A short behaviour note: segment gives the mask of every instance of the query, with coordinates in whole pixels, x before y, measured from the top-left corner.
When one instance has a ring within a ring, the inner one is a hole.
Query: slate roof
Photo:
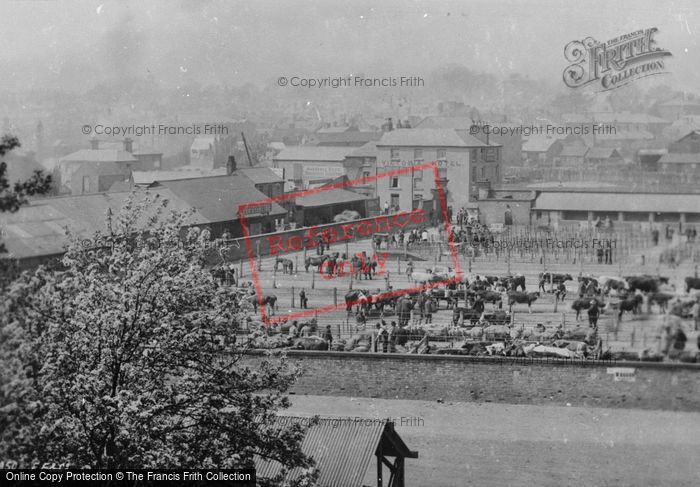
[[[59,162],[137,162],[137,159],[130,153],[124,150],[108,149],[83,149],[67,155],[59,159]]]
[[[309,161],[340,162],[344,161],[345,157],[355,149],[354,147],[311,146],[292,146],[284,149],[280,153],[273,157],[273,160],[280,161]]]

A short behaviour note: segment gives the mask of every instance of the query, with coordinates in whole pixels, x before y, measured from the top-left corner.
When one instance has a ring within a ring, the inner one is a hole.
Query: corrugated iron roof
[[[309,427],[301,446],[303,453],[314,458],[320,475],[318,485],[322,487],[361,487],[364,477],[371,462],[376,460],[375,454],[380,444],[390,444],[405,457],[416,458],[418,454],[410,451],[393,429],[393,425],[388,419],[368,418],[337,418],[325,417],[319,418],[318,423]],[[257,477],[273,477],[281,472],[282,467],[280,463],[266,460],[259,457],[255,459]],[[282,425],[288,425],[295,421],[305,424],[311,418],[280,416],[277,421]],[[294,480],[300,473],[300,469],[294,469],[288,473],[286,480]]]
[[[535,201],[535,210],[575,211],[624,212],[700,213],[700,194],[670,194],[648,193],[614,193],[592,192],[542,192]]]
[[[11,257],[20,258],[38,257],[64,253],[66,243],[65,228],[70,229],[73,233],[87,238],[99,231],[104,232],[107,210],[111,209],[116,215],[132,192],[122,193],[107,193],[39,199],[32,201],[26,206],[21,207],[16,213],[0,213],[0,225],[6,230],[3,240]],[[168,207],[175,210],[186,210],[190,206],[166,188],[156,188],[148,192],[169,201]],[[201,214],[195,213],[190,221],[193,224],[209,223]]]
[[[164,182],[162,184],[183,200],[189,204],[211,222],[237,221],[239,217],[239,206],[248,203],[269,199],[266,195],[256,189],[252,181],[241,173],[235,173],[229,176],[203,178]],[[274,215],[284,215],[288,213],[277,203],[271,203],[269,214]]]

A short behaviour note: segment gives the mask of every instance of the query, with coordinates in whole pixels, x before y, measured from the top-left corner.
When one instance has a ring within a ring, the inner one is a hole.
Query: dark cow
[[[461,315],[464,323],[465,322],[469,321],[472,325],[477,323],[481,316],[480,312],[471,308],[463,307],[455,307],[453,313],[453,324],[457,324],[459,321]]]
[[[348,313],[352,311],[352,305],[356,304],[367,311],[369,307],[370,301],[370,294],[369,290],[352,290],[345,294],[346,310]]]
[[[535,301],[540,297],[540,292],[524,292],[512,291],[508,293],[508,304],[511,309],[514,303],[528,304],[528,309],[530,313],[532,312],[531,308],[531,304]]]
[[[619,311],[618,318],[621,319],[623,312],[627,311],[632,313],[637,314],[643,301],[643,297],[638,294],[633,295],[629,295],[619,303]]]
[[[551,273],[546,272],[539,274],[539,279],[544,281],[548,283],[550,282],[550,274],[551,276],[551,282],[556,284],[567,281],[573,281],[573,278],[571,274]]]
[[[502,302],[502,294],[494,291],[485,290],[475,293],[483,302],[488,303],[497,304]]]
[[[594,298],[580,298],[575,300],[572,304],[572,309],[576,311],[576,320],[578,321],[580,317],[580,311],[589,309],[591,305],[591,301],[595,301],[600,309],[604,306],[604,302],[600,299]]]
[[[638,276],[629,276],[625,278],[627,280],[629,287],[629,291],[632,292],[639,290],[643,292],[657,292],[660,284],[663,283],[668,283],[668,278],[663,278],[658,276],[644,275],[640,275]]]
[[[326,254],[318,256],[308,256],[305,260],[305,269],[307,273],[310,266],[319,267],[328,259],[332,257]]]
[[[686,277],[685,279],[686,289],[686,293],[689,293],[691,289],[696,289],[700,290],[700,278],[694,277]]]
[[[525,282],[525,275],[520,274],[513,276],[508,276],[501,279],[501,282],[503,282],[507,290],[512,291],[519,291],[521,288],[523,292],[526,291]]]
[[[660,292],[654,292],[649,297],[649,302],[652,303],[658,304],[662,312],[666,312],[666,310],[668,303],[674,296],[674,295],[668,293]]]

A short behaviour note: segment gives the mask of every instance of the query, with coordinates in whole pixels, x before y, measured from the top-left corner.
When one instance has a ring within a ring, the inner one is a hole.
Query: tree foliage
[[[9,286],[0,303],[0,375],[2,387],[0,399],[0,456],[28,464],[35,460],[63,462],[96,468],[252,468],[255,455],[276,460],[289,468],[300,467],[308,474],[299,482],[314,482],[313,461],[299,450],[305,432],[300,425],[282,426],[275,422],[275,413],[289,405],[284,393],[299,374],[281,357],[244,358],[245,346],[236,343],[235,330],[242,317],[233,309],[230,291],[218,285],[203,265],[209,232],[182,231],[190,222],[191,213],[170,211],[165,199],[149,195],[129,198],[118,215],[107,215],[106,230],[84,240],[72,235],[60,271],[43,268],[24,274]]]

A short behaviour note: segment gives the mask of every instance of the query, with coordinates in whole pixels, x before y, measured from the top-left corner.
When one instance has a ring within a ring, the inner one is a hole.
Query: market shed
[[[410,450],[396,432],[392,421],[388,419],[370,418],[342,418],[322,417],[308,428],[307,433],[302,443],[302,451],[313,458],[320,473],[318,487],[362,487],[371,464],[376,463],[376,487],[405,487],[405,472],[404,467],[406,458],[418,458],[418,453]],[[278,462],[256,457],[255,462],[257,478],[272,478],[282,473],[282,465]],[[281,425],[288,425],[297,422],[304,424],[313,423],[312,418],[302,417],[280,416],[278,420]],[[300,474],[300,469],[293,469],[285,476],[285,481],[291,481]]]

